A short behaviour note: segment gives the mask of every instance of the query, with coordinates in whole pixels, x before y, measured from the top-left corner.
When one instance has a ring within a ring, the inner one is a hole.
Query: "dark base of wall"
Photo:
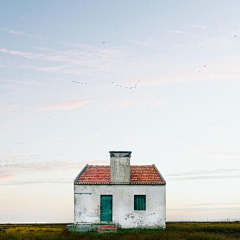
[[[97,232],[102,233],[111,232],[115,232],[117,231],[117,227],[116,224],[106,223],[97,223],[93,224],[87,223],[80,223],[76,224],[73,224],[67,225],[67,231],[72,232]]]

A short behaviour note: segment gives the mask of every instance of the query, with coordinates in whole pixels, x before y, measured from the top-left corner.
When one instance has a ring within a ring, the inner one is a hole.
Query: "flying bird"
[[[206,67],[206,65],[203,66]]]
[[[237,35],[234,35],[234,37],[237,37]]]

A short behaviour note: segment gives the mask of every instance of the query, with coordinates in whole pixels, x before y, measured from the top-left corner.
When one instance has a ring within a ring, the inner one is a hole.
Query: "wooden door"
[[[101,195],[100,210],[100,218],[101,222],[111,222],[112,220],[112,195]]]

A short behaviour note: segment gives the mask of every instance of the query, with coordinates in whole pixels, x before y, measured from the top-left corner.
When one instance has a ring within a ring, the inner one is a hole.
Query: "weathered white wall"
[[[119,224],[123,228],[137,228],[135,227],[144,228],[165,228],[166,214],[166,185],[75,185],[74,204],[74,223],[100,223],[100,195],[113,195],[113,202],[112,206],[113,210],[113,223]],[[134,211],[134,195],[146,195],[146,211]]]

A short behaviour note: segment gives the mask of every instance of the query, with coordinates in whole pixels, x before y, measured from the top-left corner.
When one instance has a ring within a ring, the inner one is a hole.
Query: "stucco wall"
[[[113,222],[120,225],[123,228],[137,228],[135,227],[144,228],[165,228],[166,214],[166,185],[93,185],[75,185],[74,200],[74,223],[100,223],[100,195],[113,195],[113,216]],[[134,211],[134,195],[146,195],[146,211]]]
[[[111,171],[110,169],[111,182],[117,183],[130,182],[130,157],[111,157],[110,159],[110,163]]]

